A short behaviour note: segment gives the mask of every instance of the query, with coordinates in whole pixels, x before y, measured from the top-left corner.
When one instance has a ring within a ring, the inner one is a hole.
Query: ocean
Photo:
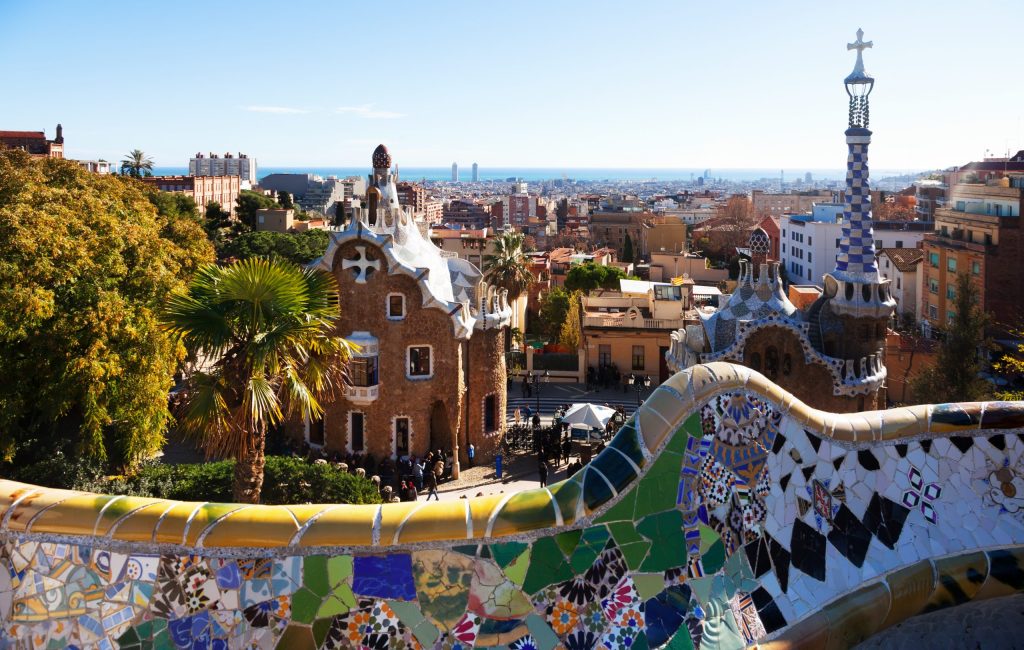
[[[505,181],[516,178],[526,181],[538,181],[567,178],[582,181],[688,181],[703,175],[706,169],[686,168],[675,169],[607,168],[524,168],[508,167],[487,168],[481,167],[479,173],[480,181]],[[366,176],[370,171],[369,167],[268,167],[258,166],[258,178],[274,173],[310,173],[325,177]],[[708,169],[710,177],[740,182],[779,178],[779,169],[737,169]],[[412,181],[449,181],[451,177],[451,167],[399,167],[400,179]],[[815,181],[845,179],[845,169],[808,169],[785,171],[784,179],[787,183],[797,179],[803,180],[806,172],[810,172]],[[161,175],[187,174],[187,167],[154,167],[154,174]],[[873,178],[908,174],[908,170],[874,170],[870,171]],[[471,179],[471,166],[459,168],[460,180],[467,181]]]

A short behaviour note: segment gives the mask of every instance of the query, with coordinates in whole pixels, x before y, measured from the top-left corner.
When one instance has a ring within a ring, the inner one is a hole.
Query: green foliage
[[[623,255],[622,262],[634,262],[634,257],[633,242],[628,232],[625,237],[623,248]]]
[[[294,204],[291,194],[283,190],[277,193],[277,200],[280,206],[285,209],[294,209]]]
[[[521,233],[513,232],[505,232],[494,240],[494,254],[484,255],[483,270],[486,281],[490,284],[507,290],[509,302],[513,301],[529,289],[534,279],[524,255],[524,237]]]
[[[120,164],[120,168],[121,174],[137,178],[144,176],[152,176],[153,164],[153,160],[138,149],[134,149],[126,155]]]
[[[232,498],[232,483],[235,461],[227,460],[197,464],[170,465],[157,462],[145,463],[129,475],[109,477],[103,475],[102,466],[86,459],[73,459],[59,452],[48,458],[32,464],[11,469],[6,475],[15,480],[50,487],[100,493],[159,498],[186,501],[230,502]],[[266,480],[261,502],[265,504],[288,504],[313,502],[363,504],[380,502],[379,492],[370,480],[343,471],[328,464],[312,464],[301,458],[285,456],[267,456],[265,468]]]
[[[168,420],[167,397],[181,348],[158,328],[156,312],[174,290],[182,287],[198,266],[213,259],[212,249],[189,203],[160,194],[124,177],[89,174],[69,160],[35,160],[18,151],[0,151],[0,444],[6,460],[29,451],[28,440],[52,450],[67,444],[73,453],[122,467],[154,453],[161,447]]]
[[[281,233],[262,231],[243,233],[224,245],[221,251],[223,256],[244,259],[255,257],[263,257],[273,259],[284,259],[302,266],[322,256],[326,251],[330,238],[329,232],[321,230],[309,230],[297,233]]]
[[[581,297],[579,292],[573,292],[569,298],[569,304],[565,319],[560,329],[559,338],[559,343],[573,350],[578,350],[581,344],[582,326],[582,316]]]
[[[577,291],[588,292],[599,288],[608,289],[619,289],[619,280],[629,277],[619,267],[598,265],[592,262],[571,267],[566,277],[565,288],[569,291]]]
[[[211,367],[190,375],[179,423],[183,432],[196,438],[211,457],[236,457],[233,496],[237,502],[258,502],[263,481],[263,454],[267,429],[289,418],[315,419],[324,413],[320,401],[342,388],[350,344],[332,332],[340,315],[338,287],[334,277],[319,270],[303,269],[286,261],[251,258],[223,267],[210,265],[200,269],[186,291],[177,292],[169,299],[162,318],[165,329],[180,338],[191,356],[215,360]]]
[[[540,302],[539,319],[543,334],[550,340],[557,340],[561,332],[562,325],[565,321],[570,307],[571,294],[562,287],[554,287],[543,295]]]
[[[254,230],[256,226],[256,213],[258,209],[275,208],[279,207],[277,202],[271,198],[258,192],[247,190],[241,190],[236,201],[236,217],[245,225]]]
[[[982,400],[988,398],[990,386],[978,376],[980,369],[978,350],[986,344],[984,333],[989,318],[977,307],[978,291],[967,273],[957,275],[954,320],[944,332],[945,337],[939,348],[935,365],[923,371],[910,384],[913,399],[918,403],[938,403]]]

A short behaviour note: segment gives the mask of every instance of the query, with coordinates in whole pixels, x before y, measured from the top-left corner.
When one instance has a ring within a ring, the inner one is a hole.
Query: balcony
[[[593,316],[586,316],[583,323],[583,327],[596,327],[630,329],[675,330],[685,326],[685,319],[663,319]]]
[[[379,395],[379,385],[365,387],[359,386],[347,386],[345,392],[345,397],[351,402],[358,404],[368,404],[376,400]]]
[[[997,249],[997,245],[967,241],[964,237],[963,232],[959,230],[955,230],[950,233],[934,232],[925,235],[923,239],[924,243],[948,249],[964,250],[976,252],[984,254],[989,253],[994,253]]]

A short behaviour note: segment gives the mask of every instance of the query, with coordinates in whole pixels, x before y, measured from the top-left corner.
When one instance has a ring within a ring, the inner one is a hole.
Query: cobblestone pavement
[[[917,616],[886,630],[857,646],[858,650],[880,649],[891,650],[976,650],[991,650],[1024,649],[1024,593],[1002,598],[978,601]]]

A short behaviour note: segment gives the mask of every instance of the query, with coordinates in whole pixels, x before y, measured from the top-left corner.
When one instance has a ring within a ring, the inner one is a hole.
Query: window
[[[643,371],[645,368],[645,349],[643,345],[634,345],[632,348],[632,370],[637,371]]]
[[[410,425],[409,418],[405,417],[397,417],[394,421],[394,451],[396,456],[401,457],[409,455],[410,445]]]
[[[953,311],[947,311],[947,321],[950,325],[954,322],[955,318],[955,312]]]
[[[611,346],[608,344],[599,344],[599,353],[598,358],[599,366],[607,366],[611,364]]]
[[[888,269],[890,268],[890,263],[888,259],[888,257],[885,261],[885,268]]]
[[[935,252],[931,252],[933,253],[929,253],[929,262],[932,267],[938,268],[939,262],[939,254]]]
[[[897,276],[896,279],[896,287],[898,290],[901,289],[901,276]]]
[[[323,446],[324,444],[325,433],[324,420],[322,418],[311,421],[308,422],[307,440],[310,445]]]
[[[408,378],[429,378],[432,374],[431,346],[410,346],[407,348],[408,374]]]
[[[783,254],[786,253],[786,245],[784,242],[782,245],[782,252]]]
[[[364,435],[365,427],[365,413],[354,411],[349,412],[349,424],[348,447],[351,452],[357,453],[365,451],[365,439]]]
[[[903,241],[901,240],[896,240],[895,245],[896,248],[903,248]]]
[[[980,275],[981,267],[980,262],[974,260],[971,265],[971,270],[972,274],[976,275]]]
[[[835,247],[838,248],[840,247],[841,238],[837,238],[835,241]]]
[[[955,291],[954,287],[950,286],[947,286],[946,293],[946,297],[951,300],[955,299]]]
[[[947,258],[947,270],[950,272],[956,272],[957,268],[957,262],[956,258]]]
[[[810,264],[813,261],[812,254],[813,253],[809,252],[807,254],[807,260]]]
[[[497,399],[495,394],[489,394],[484,399],[484,433],[491,433],[497,430]]]
[[[929,304],[929,310],[928,308],[929,313],[929,317],[933,319],[937,319],[937,306],[935,305]]]
[[[402,320],[405,316],[405,298],[404,294],[393,293],[387,295],[387,318],[390,320]]]
[[[807,242],[809,246],[813,244],[813,238],[812,236],[808,236],[808,240]]]
[[[370,357],[356,357],[351,359],[349,365],[350,379],[353,386],[360,387],[368,387],[378,385],[378,369],[377,367],[378,359],[375,355]]]
[[[939,285],[938,280],[930,277],[928,281],[929,285],[929,289],[931,293],[938,294]]]

